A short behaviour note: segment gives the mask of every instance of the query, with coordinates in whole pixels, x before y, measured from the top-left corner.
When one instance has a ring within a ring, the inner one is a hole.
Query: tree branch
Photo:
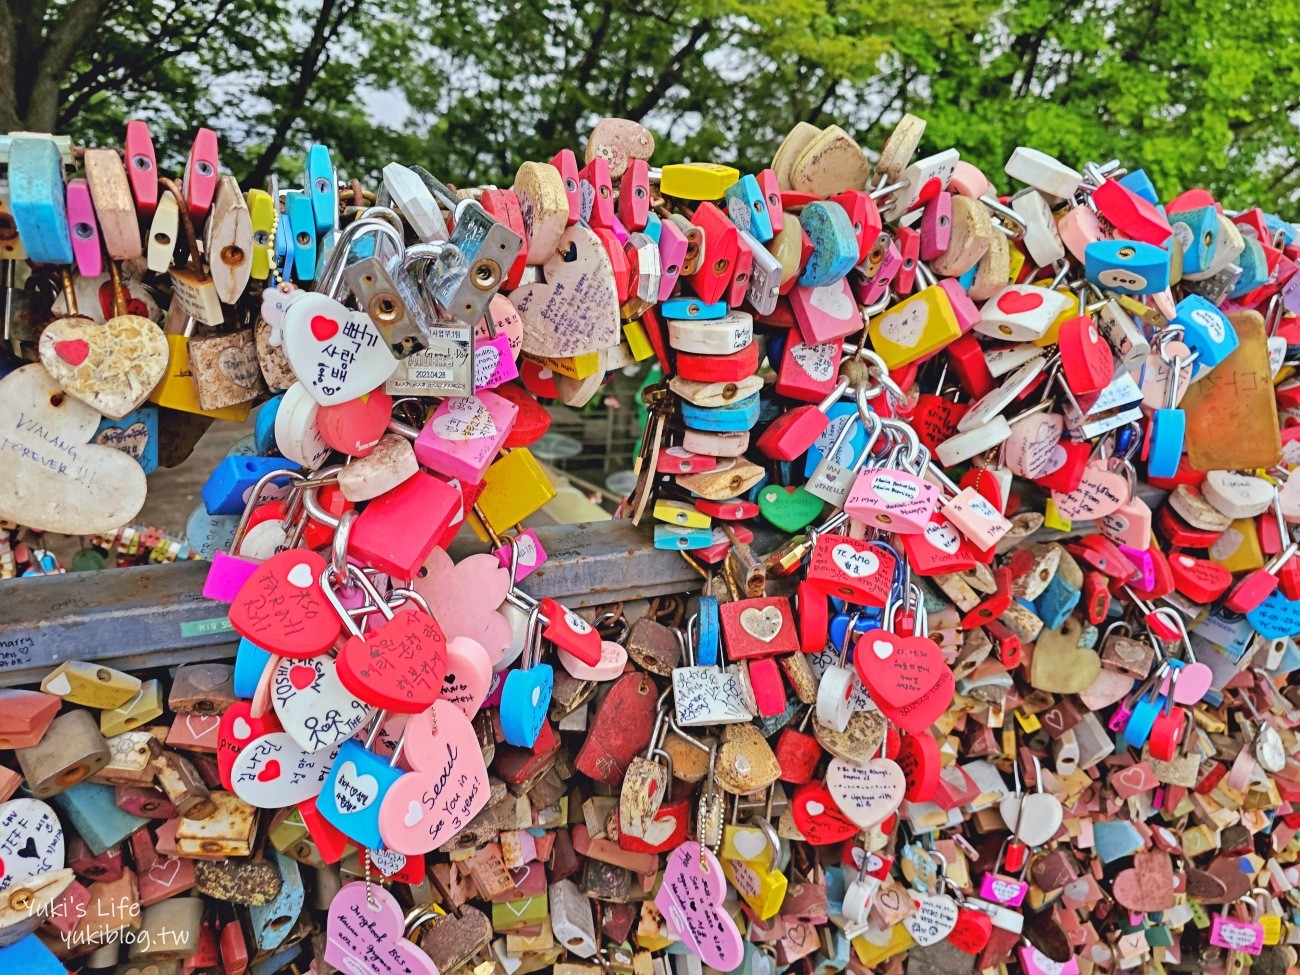
[[[106,0],[74,0],[49,34],[46,46],[39,60],[30,97],[25,114],[24,123],[30,130],[50,132],[57,120],[60,81],[78,48],[86,37],[99,23]]]
[[[712,21],[705,19],[695,24],[689,36],[672,56],[668,65],[661,69],[656,80],[637,103],[630,107],[627,113],[628,118],[639,122],[652,110],[676,81],[685,60],[692,55],[704,37],[712,27]]]
[[[16,84],[17,44],[16,31],[9,0],[5,0],[0,6],[0,129],[11,131],[20,128]]]
[[[247,185],[258,186],[265,182],[286,143],[289,132],[301,116],[311,90],[322,69],[328,61],[328,43],[359,5],[359,0],[340,6],[338,0],[323,0],[313,27],[312,36],[299,57],[297,75],[288,98],[280,108],[273,134],[244,180]],[[338,19],[331,24],[331,17],[338,10]]]

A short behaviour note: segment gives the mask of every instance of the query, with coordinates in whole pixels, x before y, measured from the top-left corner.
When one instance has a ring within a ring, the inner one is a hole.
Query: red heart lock
[[[901,712],[920,705],[920,714],[898,724],[906,730],[918,733],[929,727],[935,717],[943,713],[952,699],[953,678],[938,645],[928,638],[916,636],[905,637],[882,629],[872,629],[863,633],[856,642],[854,652],[854,668],[880,709]],[[922,724],[917,724],[921,716],[934,714]]]
[[[1222,566],[1206,559],[1197,558],[1182,552],[1170,554],[1168,561],[1175,587],[1179,592],[1198,603],[1209,603],[1221,596],[1232,583],[1232,574]]]
[[[403,609],[377,629],[361,637],[353,636],[347,641],[337,659],[337,672],[344,687],[361,700],[377,708],[402,713],[417,713],[430,707],[440,696],[447,667],[446,642],[444,633],[433,617],[417,609]]]
[[[923,393],[918,396],[912,415],[911,422],[923,445],[932,451],[936,450],[940,444],[957,434],[957,424],[970,408],[969,404],[960,404],[938,395]]]
[[[234,630],[272,654],[300,659],[316,656],[331,648],[342,629],[342,622],[322,591],[319,581],[326,568],[325,560],[313,551],[302,549],[291,549],[275,555],[260,565],[244,583],[230,607],[229,618]]]
[[[793,818],[799,831],[811,845],[828,845],[843,841],[857,834],[860,830],[856,824],[843,815],[823,782],[811,782],[797,787],[791,800]]]
[[[393,399],[381,390],[375,390],[350,402],[320,407],[317,416],[317,428],[323,441],[333,449],[354,457],[363,457],[371,452],[387,429],[393,406]]]
[[[1083,396],[1097,393],[1108,386],[1114,377],[1115,368],[1113,351],[1090,317],[1085,315],[1069,319],[1059,327],[1058,340],[1062,370],[1067,384],[1076,396]]]
[[[996,303],[998,310],[1010,315],[1031,311],[1040,307],[1043,303],[1043,297],[1038,293],[1031,291],[1006,290],[999,296]]]
[[[222,786],[228,791],[232,791],[231,772],[234,761],[242,749],[250,742],[262,736],[283,730],[281,723],[271,710],[259,718],[252,717],[252,704],[247,701],[237,701],[223,712],[218,730],[217,763]]]
[[[310,331],[318,341],[325,342],[334,337],[340,331],[338,322],[323,315],[315,315],[310,322]]]
[[[962,906],[958,909],[957,923],[946,938],[950,943],[964,953],[975,956],[987,945],[992,933],[992,920],[989,915],[970,907]]]

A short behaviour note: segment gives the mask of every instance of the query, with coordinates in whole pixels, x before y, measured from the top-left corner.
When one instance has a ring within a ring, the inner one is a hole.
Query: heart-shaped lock
[[[352,311],[327,295],[317,292],[308,292],[292,302],[284,312],[281,324],[282,348],[290,364],[311,397],[321,406],[346,403],[378,389],[392,375],[398,364],[368,313]]]
[[[934,641],[922,636],[907,637],[882,629],[872,629],[862,634],[855,645],[854,667],[874,701],[906,730],[915,734],[925,731],[951,704],[954,691],[954,680],[951,670],[944,661],[942,651]]]
[[[4,441],[7,445],[5,475],[0,478],[0,518],[36,529],[76,535],[112,533],[133,520],[144,504],[147,481],[138,461],[118,449],[91,443],[103,418],[95,409],[68,395],[40,364],[33,363],[14,370],[0,380],[0,413],[5,419]]]
[[[336,968],[357,975],[438,975],[438,968],[432,960],[413,943],[404,938],[405,921],[402,907],[384,887],[355,881],[343,887],[331,900],[328,913],[325,946],[325,961]]]
[[[797,787],[791,799],[791,814],[800,833],[811,845],[820,846],[841,842],[854,836],[861,828],[841,811],[828,789],[822,782],[813,781]]]
[[[1120,872],[1115,878],[1112,889],[1116,901],[1126,909],[1135,913],[1154,913],[1172,909],[1175,903],[1173,866],[1169,853],[1158,851],[1140,851],[1135,854],[1133,866]]]
[[[376,389],[357,398],[335,405],[321,407],[318,411],[316,421],[317,430],[322,440],[332,449],[353,457],[365,457],[373,450],[387,430],[393,408],[393,398],[381,390]]]
[[[1080,484],[1071,491],[1064,493],[1053,490],[1052,499],[1061,516],[1071,520],[1093,521],[1104,517],[1119,508],[1130,495],[1124,476],[1101,465],[1090,463],[1084,470]]]
[[[769,484],[758,493],[758,504],[761,515],[777,529],[789,533],[799,532],[819,517],[824,507],[824,502],[807,491],[803,485],[784,487]]]
[[[826,786],[840,811],[861,829],[869,829],[887,819],[902,803],[907,786],[906,780],[898,764],[888,758],[873,758],[860,767],[838,758],[833,758],[828,765],[826,776]]]
[[[333,748],[357,732],[371,716],[372,708],[354,696],[340,680],[335,659],[326,654],[306,660],[281,658],[272,675],[270,692],[275,712],[286,732],[303,748],[314,753]]]
[[[63,868],[65,863],[65,846],[63,829],[53,809],[42,801],[30,798],[20,798],[0,803],[0,891],[6,890],[17,881]]]
[[[525,285],[510,294],[510,298],[523,322],[523,350],[535,356],[568,357],[601,351],[617,344],[620,322],[617,289],[610,259],[599,237],[588,227],[573,225],[564,230],[556,252],[547,257],[543,265],[544,281]]]
[[[743,959],[743,939],[735,923],[723,907],[727,887],[721,864],[712,852],[692,841],[684,843],[669,854],[659,891],[655,897],[655,904],[663,916],[669,930],[684,943],[687,948],[707,965],[722,971],[733,971]]]
[[[989,941],[992,933],[992,920],[987,913],[963,905],[959,907],[956,921],[948,936],[948,941],[965,954],[975,955],[982,951]]]
[[[273,732],[254,739],[240,751],[231,768],[231,780],[234,793],[249,804],[260,808],[273,809],[294,805],[318,795],[336,759],[340,746],[313,752],[305,751],[287,732]]]
[[[218,770],[223,788],[232,791],[231,774],[236,759],[245,747],[255,739],[276,732],[282,732],[283,728],[273,713],[269,712],[259,717],[253,717],[251,704],[246,701],[235,701],[222,715],[218,730],[218,743],[217,754]]]
[[[951,897],[944,894],[913,894],[912,899],[914,911],[902,920],[903,926],[919,946],[924,947],[936,944],[949,936],[956,926],[958,919],[958,903]]]
[[[413,770],[396,781],[384,797],[379,816],[379,829],[385,845],[409,856],[421,856],[449,842],[486,806],[490,792],[487,771],[473,726],[463,712],[448,701],[437,701],[428,710],[412,716],[405,727],[407,761]]]
[[[999,812],[1015,838],[1029,847],[1039,847],[1051,840],[1059,830],[1063,820],[1063,811],[1060,801],[1053,795],[1042,792],[1027,793],[1010,793],[1003,797],[999,806]]]
[[[230,625],[241,635],[273,654],[298,659],[313,657],[330,649],[342,630],[342,621],[331,607],[319,580],[327,568],[324,559],[313,551],[305,549],[290,549],[273,556],[257,567],[240,588],[229,610]]]

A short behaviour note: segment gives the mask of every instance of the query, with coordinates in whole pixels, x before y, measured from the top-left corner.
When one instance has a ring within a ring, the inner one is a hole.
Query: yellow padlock
[[[473,531],[484,542],[490,541],[491,535],[483,521],[497,534],[521,522],[556,497],[556,491],[546,474],[528,449],[520,447],[512,450],[493,463],[484,475],[485,488],[467,519]]]
[[[740,896],[758,916],[762,921],[772,917],[780,910],[789,882],[784,874],[771,868],[768,864],[743,861],[733,861],[722,859],[723,871]]]
[[[1255,520],[1251,518],[1236,519],[1209,550],[1210,560],[1216,562],[1230,572],[1235,573],[1255,570],[1264,566],[1265,560],[1259,541]],[[1232,542],[1238,538],[1241,540],[1233,547]]]
[[[130,701],[140,690],[142,683],[138,677],[101,665],[82,661],[67,661],[52,672],[42,681],[41,690],[59,697],[71,704],[104,710],[116,708]]]
[[[1048,498],[1045,503],[1044,520],[1043,527],[1065,532],[1071,531],[1072,521],[1061,515],[1052,499]]]
[[[947,294],[941,287],[933,284],[890,308],[870,321],[869,334],[873,348],[891,369],[900,368],[924,357],[960,337],[961,330]]]
[[[862,935],[853,938],[851,944],[856,956],[863,965],[873,966],[916,945],[915,941],[901,924],[891,925],[889,941],[882,945],[875,944]]]
[[[623,330],[625,339],[632,353],[633,358],[638,362],[647,360],[654,355],[653,347],[650,342],[645,329],[639,320],[624,323]]]
[[[168,333],[165,337],[169,348],[169,359],[166,371],[162,379],[149,395],[149,401],[161,406],[220,419],[241,422],[246,420],[253,405],[251,401],[214,410],[203,410],[199,404],[197,387],[191,371],[187,336]]]
[[[524,357],[559,375],[576,380],[585,379],[595,374],[601,367],[601,353],[595,352],[571,357],[549,357],[524,353]]]
[[[773,851],[767,835],[760,829],[750,826],[729,824],[724,826],[723,842],[720,855],[723,860],[734,860],[769,865],[773,857]]]
[[[656,501],[653,511],[653,517],[658,520],[677,527],[688,528],[711,528],[712,518],[689,504],[683,502],[661,499]]]
[[[682,199],[701,201],[721,199],[725,194],[725,190],[740,179],[739,169],[723,164],[695,162],[665,165],[658,176],[661,194]]]
[[[250,277],[255,280],[261,281],[269,278],[273,261],[276,221],[276,206],[269,193],[259,189],[251,189],[246,194],[246,201],[249,213],[253,241]]]

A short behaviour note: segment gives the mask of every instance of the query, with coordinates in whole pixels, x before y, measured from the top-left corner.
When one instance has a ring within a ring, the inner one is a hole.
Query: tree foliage
[[[273,171],[296,178],[302,145],[317,139],[330,145],[350,176],[371,176],[392,159],[418,162],[451,179],[509,184],[519,163],[580,145],[595,120],[608,114],[638,119],[662,135],[655,160],[714,159],[753,169],[767,164],[782,136],[798,120],[843,123],[868,150],[879,146],[903,110],[928,118],[925,150],[955,146],[998,182],[1002,162],[1017,144],[1034,145],[1073,163],[1116,157],[1147,169],[1166,196],[1185,186],[1206,185],[1231,205],[1261,202],[1281,208],[1300,197],[1300,5],[1283,0],[926,0],[535,0],[421,2],[403,0],[0,0],[0,120],[5,127],[66,131],[85,143],[117,144],[126,118],[145,117],[173,166],[187,150],[194,127],[206,123],[222,135],[222,162],[245,181],[260,182]]]

